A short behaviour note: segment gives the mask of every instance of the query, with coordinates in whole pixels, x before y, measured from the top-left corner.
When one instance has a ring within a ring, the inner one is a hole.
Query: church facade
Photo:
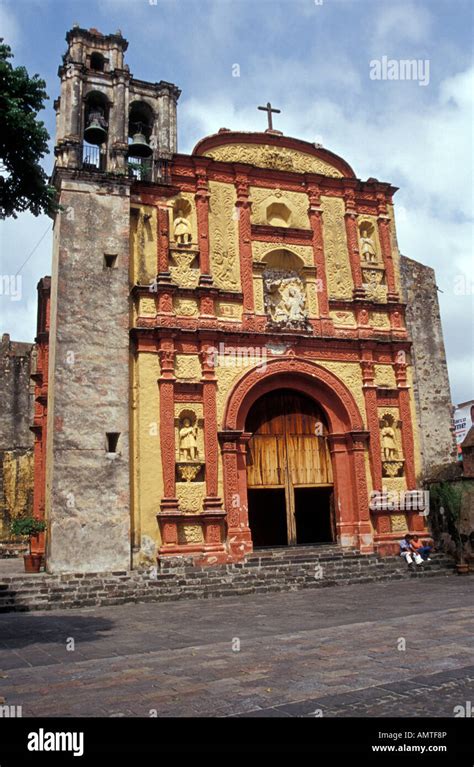
[[[401,534],[426,531],[427,514],[420,485],[423,465],[411,337],[406,320],[406,293],[395,228],[392,185],[373,178],[361,182],[347,162],[321,146],[285,136],[273,128],[253,133],[222,129],[198,142],[190,156],[176,152],[176,114],[179,89],[169,82],[153,84],[133,78],[124,62],[125,38],[74,27],[67,35],[68,49],[62,65],[54,177],[63,211],[56,217],[52,279],[40,290],[41,349],[35,438],[35,512],[47,519],[46,562],[49,572],[118,570],[153,563],[164,558],[186,557],[203,566],[241,560],[255,547],[328,543],[363,552],[393,553]],[[437,422],[437,447],[447,457],[452,446],[448,405]]]

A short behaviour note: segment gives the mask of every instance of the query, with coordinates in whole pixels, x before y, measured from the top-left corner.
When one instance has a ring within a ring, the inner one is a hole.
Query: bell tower
[[[75,25],[66,35],[68,48],[58,72],[61,82],[61,97],[55,102],[56,114],[56,167],[95,170],[122,175],[130,175],[151,181],[160,181],[171,155],[177,151],[176,109],[180,91],[175,85],[164,81],[150,83],[133,78],[123,59],[129,44],[119,31],[105,36],[95,29],[84,30]]]
[[[129,375],[130,279],[129,275],[130,191],[137,180],[161,184],[169,183],[168,168],[176,148],[176,105],[180,90],[168,82],[150,83],[133,78],[123,58],[129,44],[119,32],[107,35],[75,26],[66,36],[68,47],[59,70],[61,85],[60,98],[56,101],[57,126],[53,180],[57,188],[61,210],[55,215],[52,275],[46,463],[47,568],[49,572],[80,572],[124,570],[131,566],[130,518]]]

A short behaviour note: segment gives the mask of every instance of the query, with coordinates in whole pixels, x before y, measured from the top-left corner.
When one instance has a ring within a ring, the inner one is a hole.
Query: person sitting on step
[[[407,563],[409,569],[412,570],[413,568],[413,559],[417,565],[421,565],[423,563],[423,559],[421,557],[417,552],[412,550],[411,545],[411,541],[412,537],[410,534],[406,534],[404,538],[399,542],[400,550],[400,555],[404,558]]]
[[[421,541],[417,535],[413,535],[411,541],[411,548],[413,552],[417,553],[421,556],[423,560],[427,561],[431,561],[429,555],[433,547],[425,544],[425,542]]]

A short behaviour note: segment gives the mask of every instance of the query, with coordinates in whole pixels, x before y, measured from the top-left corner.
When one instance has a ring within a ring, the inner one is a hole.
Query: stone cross
[[[268,102],[266,106],[259,106],[258,109],[267,112],[268,122],[268,128],[269,130],[273,130],[272,116],[272,113],[281,113],[281,110],[273,108],[272,107],[270,102]]]

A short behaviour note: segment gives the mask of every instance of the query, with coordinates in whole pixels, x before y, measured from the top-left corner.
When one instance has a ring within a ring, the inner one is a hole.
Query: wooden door
[[[331,486],[333,481],[331,461],[325,437],[327,430],[324,416],[314,401],[291,390],[277,390],[264,396],[254,404],[247,418],[246,430],[253,433],[248,445],[247,468],[248,488],[281,488],[285,490],[288,538],[288,543],[292,544],[296,543],[295,502],[294,491],[295,487],[304,487]]]

